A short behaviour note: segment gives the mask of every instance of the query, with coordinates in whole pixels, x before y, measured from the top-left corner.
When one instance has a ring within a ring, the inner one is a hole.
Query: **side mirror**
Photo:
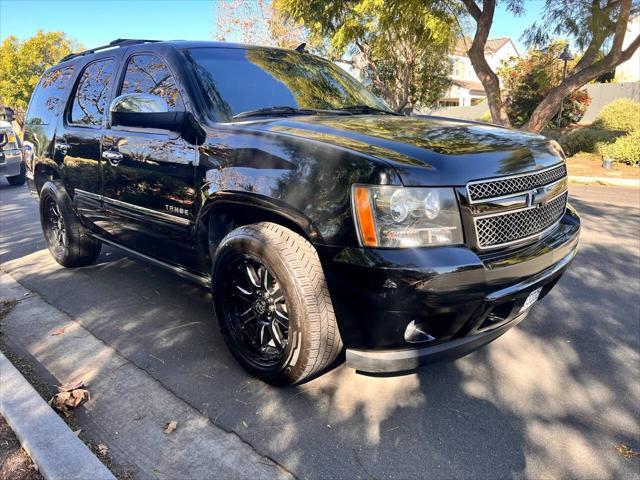
[[[182,132],[187,116],[186,112],[182,111],[170,111],[166,101],[161,97],[149,94],[141,93],[132,93],[119,96],[113,100],[110,106],[109,116],[110,126],[122,126],[159,129]]]

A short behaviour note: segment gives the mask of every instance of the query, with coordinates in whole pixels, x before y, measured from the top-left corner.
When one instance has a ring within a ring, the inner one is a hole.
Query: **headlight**
[[[445,188],[353,185],[352,194],[353,211],[360,242],[363,246],[399,248],[460,244],[464,242],[459,211],[454,189]]]

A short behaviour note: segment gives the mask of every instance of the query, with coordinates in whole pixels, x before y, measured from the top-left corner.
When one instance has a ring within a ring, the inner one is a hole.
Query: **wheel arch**
[[[61,174],[58,166],[54,164],[40,162],[35,165],[33,174],[36,191],[39,195],[43,186],[47,181],[52,180],[61,180]]]
[[[301,212],[282,202],[255,194],[240,192],[224,192],[211,197],[205,203],[198,216],[197,223],[199,227],[207,233],[207,239],[210,257],[213,259],[215,251],[220,242],[230,231],[241,226],[264,221],[276,223],[289,229],[301,235],[311,243],[322,242],[322,237],[309,218]]]

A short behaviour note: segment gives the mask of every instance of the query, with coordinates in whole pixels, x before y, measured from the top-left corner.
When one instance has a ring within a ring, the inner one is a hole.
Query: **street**
[[[623,444],[640,451],[640,191],[630,188],[570,185],[571,201],[582,216],[583,226],[580,251],[568,273],[520,325],[486,347],[457,361],[429,365],[412,374],[388,377],[361,376],[343,365],[301,386],[279,389],[260,382],[247,375],[226,350],[213,315],[208,291],[157,268],[132,259],[105,245],[97,265],[70,271],[55,264],[44,244],[36,204],[25,187],[9,187],[4,180],[0,186],[0,260],[3,268],[27,288],[40,294],[47,302],[75,318],[81,325],[226,431],[233,431],[260,454],[269,457],[298,478],[551,478],[640,478],[640,457],[623,458],[614,447]]]

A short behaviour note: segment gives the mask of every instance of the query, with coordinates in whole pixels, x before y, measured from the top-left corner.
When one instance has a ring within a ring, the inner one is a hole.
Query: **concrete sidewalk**
[[[124,466],[138,479],[191,478],[293,478],[290,474],[272,461],[258,453],[234,433],[229,433],[213,425],[209,419],[169,391],[148,374],[128,361],[65,314],[47,303],[37,295],[25,289],[6,273],[0,271],[0,300],[16,299],[18,303],[3,321],[2,330],[10,343],[20,346],[61,384],[83,379],[91,393],[91,400],[81,407],[86,413],[80,424],[84,433],[97,443],[105,443],[116,466]],[[171,421],[177,421],[177,429],[169,434],[163,432],[165,424]]]
[[[571,182],[588,185],[594,184],[595,185],[606,185],[636,188],[640,188],[640,179],[634,178],[597,177],[589,176],[581,176],[569,175],[569,181]]]
[[[75,479],[82,480],[89,478],[96,480],[116,480],[112,474],[93,454],[88,448],[40,396],[22,375],[1,352],[0,355],[0,377],[2,381],[0,392],[0,411],[24,448],[38,467],[41,474],[48,480],[71,480]]]

